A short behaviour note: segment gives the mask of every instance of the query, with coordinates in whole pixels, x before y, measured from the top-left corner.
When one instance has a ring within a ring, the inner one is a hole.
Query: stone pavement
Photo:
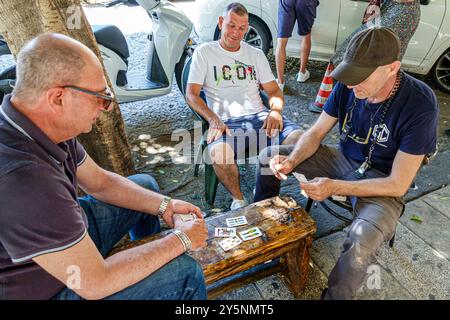
[[[405,213],[398,224],[395,243],[392,249],[386,244],[380,251],[377,258],[377,262],[371,269],[367,281],[358,295],[358,299],[435,299],[450,300],[450,185],[407,203]],[[327,277],[338,258],[345,235],[345,229],[319,238],[314,241],[311,255],[311,265],[307,286],[301,299],[319,299],[322,288],[326,287]],[[282,299],[294,299],[279,275],[274,275],[227,293],[217,299],[255,299],[259,300]],[[380,278],[374,278],[379,274]]]

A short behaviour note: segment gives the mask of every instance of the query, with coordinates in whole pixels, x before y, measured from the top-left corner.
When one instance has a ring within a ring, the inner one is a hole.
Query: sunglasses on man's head
[[[111,104],[114,99],[114,95],[110,88],[107,87],[102,93],[97,92],[93,91],[87,89],[72,85],[67,85],[62,87],[70,89],[84,93],[95,96],[103,101],[102,109],[103,108],[107,112]]]

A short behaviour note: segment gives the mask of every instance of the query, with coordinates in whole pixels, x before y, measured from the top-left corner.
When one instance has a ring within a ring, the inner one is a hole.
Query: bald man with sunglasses
[[[102,111],[108,111],[114,98],[104,76],[102,66],[94,53],[79,42],[60,34],[43,34],[29,42],[19,53],[17,59],[17,81],[12,94],[5,96],[0,111],[0,299],[53,299],[70,300],[93,299],[172,299],[206,299],[204,276],[200,265],[184,252],[206,246],[207,229],[199,207],[161,195],[156,182],[150,175],[142,174],[133,176],[128,179],[102,169],[89,156],[76,138],[79,134],[89,132]],[[159,216],[174,230],[170,234],[162,238],[108,257],[115,244],[129,232],[131,240],[137,240],[161,230]],[[174,218],[174,214],[189,214],[192,220]],[[88,196],[78,198],[77,192],[79,186]]]
[[[412,183],[426,155],[435,151],[439,110],[434,92],[425,84],[400,70],[400,43],[398,37],[389,28],[377,27],[362,31],[354,36],[350,42],[343,61],[332,74],[339,82],[333,91],[316,123],[300,138],[295,147],[285,146],[267,148],[260,154],[255,197],[255,201],[278,195],[280,188],[280,179],[294,171],[304,174],[309,181],[299,183],[301,187],[312,200],[322,201],[333,195],[345,196],[351,203],[356,216],[347,232],[340,257],[328,278],[328,288],[323,293],[324,299],[354,299],[366,276],[380,246],[391,239],[395,233],[396,225],[404,209],[403,197]],[[338,147],[321,144],[323,140],[337,123],[339,127],[340,142]]]

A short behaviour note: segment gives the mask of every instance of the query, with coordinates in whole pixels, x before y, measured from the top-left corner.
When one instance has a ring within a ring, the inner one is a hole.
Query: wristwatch
[[[171,199],[170,197],[166,196],[165,196],[162,201],[159,207],[158,212],[158,216],[162,218],[164,214]]]

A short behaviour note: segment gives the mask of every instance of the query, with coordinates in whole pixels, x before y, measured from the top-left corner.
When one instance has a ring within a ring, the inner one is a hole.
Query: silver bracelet
[[[184,248],[184,252],[191,250],[192,246],[192,244],[189,238],[183,231],[176,229],[174,229],[173,232],[178,238],[181,241]]]
[[[168,205],[171,200],[171,198],[167,196],[165,196],[162,201],[158,209],[158,216],[162,218],[166,210]]]

